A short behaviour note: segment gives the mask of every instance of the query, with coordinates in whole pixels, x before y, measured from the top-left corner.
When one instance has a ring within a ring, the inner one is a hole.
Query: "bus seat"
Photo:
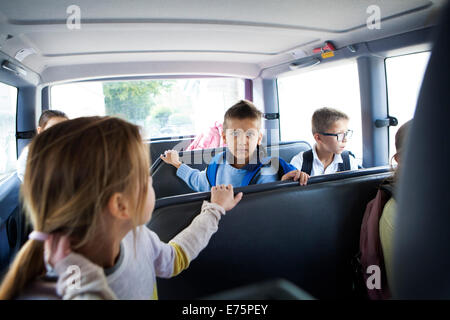
[[[147,144],[149,144],[150,154],[151,163],[155,163],[155,162],[164,151],[171,149],[175,149],[179,151],[183,151],[184,149],[188,147],[193,140],[192,138],[188,138],[186,139],[167,139],[163,140],[151,141]]]
[[[26,240],[25,217],[21,207],[19,196],[21,182],[16,173],[14,173],[0,185],[0,279],[4,273],[12,259]]]
[[[273,145],[268,148],[269,156],[277,156],[281,158],[287,162],[290,162],[294,156],[301,152],[307,151],[311,149],[311,145],[305,141],[291,141],[287,142],[281,142],[277,145]]]
[[[156,198],[159,198],[189,193],[193,193],[194,191],[188,187],[186,183],[176,176],[176,169],[172,166],[166,164],[158,158],[153,164],[151,169],[153,180],[153,187],[155,191]],[[222,146],[221,148],[186,151],[180,153],[180,157],[183,162],[188,164],[191,167],[200,170],[204,170],[212,157],[216,154],[225,150]],[[309,150],[311,147],[306,141],[293,141],[291,142],[283,142],[278,145],[268,146],[266,147],[267,155],[280,157],[289,162],[293,156],[300,152]]]
[[[236,192],[243,191],[244,196],[240,203],[222,218],[218,231],[212,238],[205,250],[190,264],[189,268],[175,278],[167,280],[159,279],[158,285],[160,299],[195,299],[234,288],[275,278],[283,278],[297,286],[312,296],[319,299],[352,297],[353,274],[351,265],[352,257],[358,252],[361,222],[366,205],[375,195],[379,184],[391,175],[388,167],[381,167],[321,176],[311,177],[310,182],[307,186],[299,186],[297,182],[280,182],[236,188]],[[154,212],[148,227],[156,232],[162,241],[167,242],[187,226],[199,212],[203,200],[209,197],[209,193],[192,194],[165,198],[157,200]]]
[[[450,132],[447,126],[450,116],[450,92],[448,88],[450,69],[448,54],[450,47],[448,39],[450,32],[450,5],[447,4],[435,37],[434,45],[421,88],[414,118],[406,144],[403,168],[400,173],[397,226],[394,241],[394,252],[393,297],[397,299],[450,299],[450,210],[449,189],[450,171],[445,167],[450,155],[448,144]]]

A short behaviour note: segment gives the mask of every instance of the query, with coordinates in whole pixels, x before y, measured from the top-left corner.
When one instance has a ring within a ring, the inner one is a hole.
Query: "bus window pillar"
[[[362,56],[357,59],[359,77],[361,105],[363,152],[363,167],[383,166],[389,164],[389,127],[376,128],[375,123],[376,119],[384,119],[388,117],[387,93],[384,58],[369,56]]]

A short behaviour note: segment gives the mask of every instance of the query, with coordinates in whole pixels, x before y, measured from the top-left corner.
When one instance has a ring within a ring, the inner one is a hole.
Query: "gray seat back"
[[[20,205],[19,196],[21,182],[15,173],[0,184],[0,280],[7,269],[11,261],[22,245],[27,240],[26,235],[27,231],[25,221],[25,216]]]
[[[162,299],[195,299],[218,292],[274,278],[283,278],[293,283],[316,298],[344,298],[352,295],[353,275],[351,265],[352,257],[358,252],[361,223],[366,205],[375,195],[379,184],[391,174],[386,167],[322,176],[312,177],[308,186],[300,186],[295,182],[281,182],[237,188],[235,192],[244,191],[244,196],[241,202],[221,219],[218,232],[214,235],[206,249],[190,264],[189,268],[175,278],[167,280],[159,279],[158,286],[159,294]],[[187,226],[199,212],[203,200],[209,198],[209,192],[164,198],[157,201],[155,210],[148,226],[158,234],[161,240],[167,242]]]
[[[153,185],[157,199],[159,198],[183,194],[192,193],[194,192],[181,179],[176,176],[176,170],[173,166],[165,164],[161,159],[157,159],[153,164],[151,169],[153,180]],[[204,170],[214,155],[225,150],[224,148],[216,148],[214,149],[204,149],[180,152],[180,157],[183,163],[187,164],[194,169]],[[302,141],[294,141],[281,143],[279,145],[269,146],[265,148],[267,156],[273,156],[280,157],[289,162],[295,154],[308,150],[312,147],[306,142]]]
[[[394,266],[394,279],[393,292],[396,299],[450,299],[450,187],[449,188],[450,172],[445,164],[450,158],[450,149],[447,144],[450,139],[450,132],[448,128],[450,92],[448,87],[450,71],[450,63],[448,56],[450,46],[448,40],[450,32],[450,5],[447,4],[439,31],[436,35],[435,42],[421,89],[414,118],[406,144],[403,167],[400,175],[398,213],[395,229],[393,262]]]

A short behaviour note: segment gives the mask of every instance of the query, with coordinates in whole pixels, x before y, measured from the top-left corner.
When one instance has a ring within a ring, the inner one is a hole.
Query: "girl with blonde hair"
[[[141,138],[138,127],[120,119],[109,117],[85,117],[59,123],[37,135],[31,144],[21,193],[26,211],[34,230],[15,258],[0,287],[0,299],[157,299],[156,277],[168,278],[176,275],[186,268],[189,264],[208,243],[211,236],[217,230],[220,217],[236,205],[242,197],[242,193],[234,196],[232,186],[218,186],[211,190],[211,202],[205,201],[200,212],[188,227],[175,236],[168,244],[162,242],[155,233],[145,226],[151,217],[155,202],[152,180],[149,174],[149,153]]]

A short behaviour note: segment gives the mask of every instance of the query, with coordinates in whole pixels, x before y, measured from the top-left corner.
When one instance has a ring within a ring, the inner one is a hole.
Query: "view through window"
[[[0,144],[3,148],[0,154],[0,181],[11,173],[15,171],[17,158],[16,155],[16,139],[15,135],[16,131],[16,119],[17,97],[17,88],[0,82],[0,128],[1,132],[0,139]]]
[[[389,127],[389,149],[390,159],[395,153],[395,135],[400,126],[409,120],[413,118],[421,85],[428,61],[430,56],[430,52],[423,52],[421,53],[413,54],[389,58],[385,60],[388,95],[388,115],[398,118],[398,125],[393,127]]]
[[[281,141],[302,140],[309,142],[313,146],[315,142],[311,130],[311,117],[315,110],[324,107],[328,107],[337,109],[347,114],[350,119],[348,128],[353,130],[353,136],[348,142],[346,148],[354,154],[360,165],[362,164],[362,140],[360,100],[358,71],[356,61],[332,67],[317,69],[298,74],[288,74],[284,77],[279,78],[277,82],[278,88],[280,119]]]
[[[58,85],[51,87],[51,108],[63,111],[71,118],[83,116],[104,115],[112,115],[120,117],[142,127],[142,132],[145,139],[165,137],[171,137],[197,134],[214,125],[216,121],[222,122],[225,111],[239,100],[244,98],[244,80],[233,78],[191,78],[187,79],[165,79],[97,82],[91,81]]]

